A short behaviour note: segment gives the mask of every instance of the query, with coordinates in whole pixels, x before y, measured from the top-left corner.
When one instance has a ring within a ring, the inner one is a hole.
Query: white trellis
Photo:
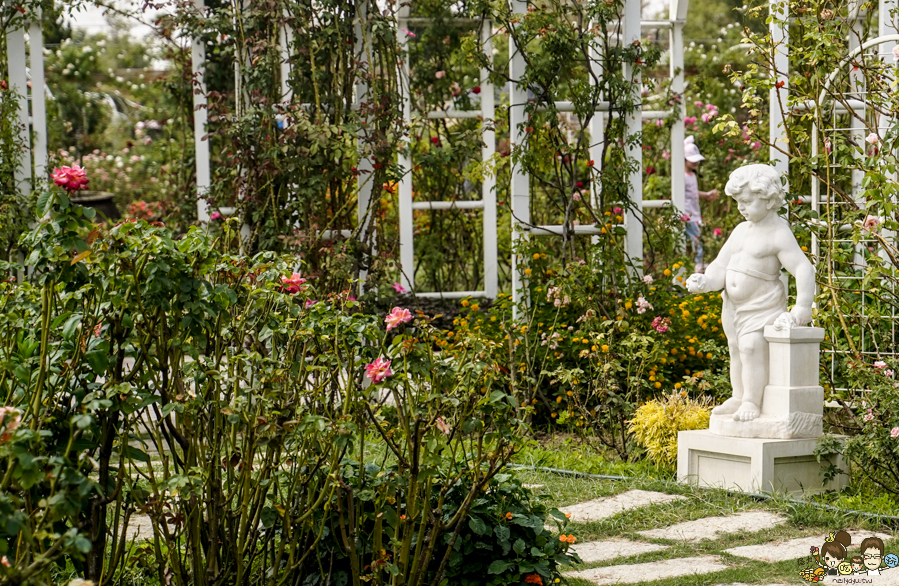
[[[404,287],[415,292],[420,297],[459,298],[473,296],[495,298],[498,292],[497,225],[495,176],[488,173],[482,178],[481,200],[465,201],[413,201],[412,160],[404,154],[399,154],[399,165],[405,172],[398,183],[399,206],[399,233],[401,282]],[[483,227],[483,243],[484,289],[477,291],[426,292],[415,291],[414,214],[415,210],[447,210],[452,209],[482,209]],[[427,112],[425,116],[429,119],[453,119],[480,118],[482,131],[481,159],[488,162],[495,154],[495,134],[492,124],[494,117],[494,88],[489,76],[490,68],[482,67],[479,74],[479,109],[467,111],[457,110],[452,108]],[[410,18],[408,5],[400,9],[398,37],[402,48],[403,61],[400,66],[401,74],[404,121],[408,127],[412,124],[412,101],[410,93],[410,68],[408,46],[410,38],[403,30],[417,24],[427,24],[428,19]],[[480,27],[480,40],[487,56],[492,54],[492,22],[488,20],[456,19],[450,21],[459,26]]]
[[[34,155],[34,177],[45,177],[47,156],[42,40],[39,15],[30,21],[20,18],[23,26],[7,33],[10,87],[23,95],[19,110],[22,127],[29,129]],[[413,213],[419,209],[482,209],[484,225],[484,290],[478,291],[444,292],[420,292],[421,296],[459,297],[473,295],[495,297],[498,291],[497,222],[495,178],[488,175],[482,183],[481,200],[458,202],[413,202],[411,174],[407,172],[399,183],[401,264],[404,284],[414,290],[414,272]],[[642,258],[642,209],[673,204],[678,209],[683,209],[683,103],[674,105],[680,115],[672,130],[672,200],[642,201],[642,150],[639,144],[628,145],[628,156],[638,164],[629,177],[631,206],[625,217],[625,250],[634,259]],[[210,221],[209,207],[205,198],[209,192],[211,177],[205,73],[206,53],[202,37],[191,39],[191,56],[193,79],[194,135],[199,222]],[[627,44],[641,40],[641,26],[669,29],[671,86],[674,95],[682,95],[684,85],[682,32],[687,10],[687,0],[671,0],[669,20],[641,22],[640,0],[626,0],[624,11],[624,32],[621,42]],[[534,226],[530,220],[530,179],[519,163],[512,168],[510,203],[512,208],[514,238],[517,243],[531,236],[562,235],[566,228],[558,225]],[[455,118],[478,117],[482,120],[483,138],[482,159],[489,160],[495,152],[494,117],[494,93],[486,68],[481,71],[480,109],[472,112],[449,110],[425,113],[428,118]],[[357,227],[354,231],[342,230],[320,235],[326,238],[334,236],[364,235],[370,223],[373,161],[363,156],[358,165]],[[523,118],[528,99],[527,88],[512,82],[510,104],[511,139],[513,144],[524,144]],[[601,163],[604,115],[608,115],[608,103],[600,103],[590,122],[592,141],[590,147],[591,158]],[[290,73],[289,57],[293,31],[285,25],[280,32],[282,56],[281,81],[283,99],[288,102],[292,98],[288,81]],[[366,64],[370,50],[366,21],[365,3],[361,2],[355,20],[357,60]],[[668,117],[669,111],[645,111],[639,106],[627,119],[627,135],[636,135],[642,130],[642,121]],[[33,189],[31,151],[23,152],[17,178],[22,194]],[[510,41],[510,77],[519,80],[525,66],[524,56],[517,50],[513,37]],[[408,94],[408,58],[402,67],[406,120],[411,120],[411,100]],[[570,226],[567,233],[577,236],[599,236],[601,226]],[[471,20],[467,25],[480,25],[482,45],[489,48],[492,42],[491,23]],[[518,259],[513,257],[513,294],[518,297],[522,287]],[[358,81],[355,90],[355,108],[367,99],[368,89],[363,81]],[[528,10],[526,0],[513,0],[513,11],[522,14]],[[574,111],[571,103],[558,102],[553,105],[560,112]],[[591,52],[590,68],[601,67],[595,47]],[[30,55],[32,86],[29,94],[26,64]],[[205,12],[204,0],[192,0],[197,12]],[[31,50],[26,53],[24,31],[29,27]],[[634,85],[635,103],[640,101],[640,79]],[[411,24],[406,8],[400,15],[401,23]],[[402,155],[400,165],[411,171],[411,162]],[[234,214],[235,208],[221,208],[222,215]],[[626,66],[625,77],[633,77],[630,66]],[[400,33],[400,41],[405,45],[409,38]],[[595,202],[596,194],[591,183],[591,196]],[[31,117],[27,106],[31,98]]]

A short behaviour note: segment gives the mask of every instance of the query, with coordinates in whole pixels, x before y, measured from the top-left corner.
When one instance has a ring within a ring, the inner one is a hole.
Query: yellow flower
[[[556,418],[557,414],[554,412],[552,412],[551,415],[552,418]]]
[[[712,359],[713,357],[712,352],[711,354],[710,352],[706,354],[706,358],[708,359]]]
[[[599,348],[595,345],[594,344],[591,348],[591,351],[596,352],[598,349]]]
[[[680,389],[682,385],[680,384],[682,383],[675,383],[674,387],[676,388],[674,389]]]
[[[541,257],[540,253],[534,253],[532,258],[535,260],[541,259],[539,258]]]
[[[609,350],[609,346],[604,344],[601,347],[602,352],[607,353]]]
[[[672,348],[670,352],[672,355],[676,355],[677,353],[677,348]]]
[[[525,269],[524,273],[529,276],[530,275],[532,274],[532,270],[530,268],[526,268],[528,269]]]
[[[560,396],[558,396],[556,400],[557,403],[561,403],[562,401],[562,397]]]
[[[479,305],[476,303],[471,305],[471,310],[474,311],[478,311],[479,309]]]
[[[573,396],[573,392],[569,390],[568,392],[567,390],[567,395],[569,396]]]
[[[632,303],[629,301],[625,303],[625,308],[626,310],[630,310],[632,307]]]
[[[661,383],[659,382],[655,382],[654,385],[655,388],[657,389],[661,388]]]
[[[683,318],[687,318],[690,316],[690,312],[685,310],[682,312],[682,316]]]
[[[462,300],[461,305],[464,307],[468,307],[470,304],[471,303],[467,300]]]
[[[605,227],[601,228],[601,234],[606,234],[607,232],[606,228]]]
[[[663,272],[663,273],[666,277],[671,275],[671,271],[669,269],[665,269]]]

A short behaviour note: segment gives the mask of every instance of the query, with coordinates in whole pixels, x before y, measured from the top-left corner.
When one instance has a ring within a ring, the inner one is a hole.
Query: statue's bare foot
[[[741,421],[745,422],[753,420],[760,415],[760,408],[754,404],[748,401],[743,401],[739,409],[734,413],[733,418],[734,421]]]
[[[716,415],[729,415],[735,413],[739,409],[742,404],[741,400],[731,397],[717,407],[713,409],[712,413]]]

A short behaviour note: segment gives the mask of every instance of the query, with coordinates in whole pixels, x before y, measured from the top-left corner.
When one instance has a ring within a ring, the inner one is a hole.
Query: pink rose
[[[438,417],[435,422],[435,424],[440,431],[445,434],[449,435],[451,431],[450,427],[445,421],[442,417]]]
[[[890,434],[892,438],[896,438],[899,437],[899,427],[894,427],[893,429],[892,427]]]
[[[384,321],[387,325],[387,332],[403,323],[407,323],[412,320],[412,316],[408,309],[404,309],[399,307],[394,307],[392,311],[386,316]]]
[[[684,123],[687,124],[695,124],[698,118],[694,117],[688,116],[684,118]]]
[[[282,288],[285,292],[296,294],[301,290],[302,285],[306,283],[306,279],[302,278],[299,273],[292,273],[291,277],[281,276]]]
[[[210,214],[210,220],[217,220],[222,217],[221,216],[220,212],[216,211]]]
[[[722,229],[719,228],[715,228],[713,231],[713,235],[716,237],[720,237],[723,233]]]
[[[445,71],[441,70],[442,71],[437,71],[435,74],[435,78],[438,79],[442,79],[445,75]]]
[[[365,368],[368,378],[371,379],[372,383],[377,384],[393,374],[392,370],[390,368],[391,361],[386,360],[382,357],[379,357],[373,362],[366,365]]]
[[[19,426],[21,422],[21,411],[13,407],[0,407],[0,427],[4,428],[4,433],[0,437],[0,441],[7,441],[11,438],[12,434]]]
[[[70,193],[80,190],[87,186],[89,181],[86,177],[86,171],[75,163],[72,167],[65,166],[55,169],[51,176],[55,184],[63,188]]]
[[[399,283],[395,282],[392,287],[397,293],[401,293],[402,294],[406,293],[406,289]]]
[[[883,361],[875,361],[873,365],[876,368],[881,369],[886,367],[887,366],[885,362]]]
[[[666,318],[662,318],[661,316],[657,316],[652,322],[652,326],[657,332],[661,333],[665,333],[668,331],[670,323],[670,319]]]
[[[703,103],[702,101],[696,100],[698,101],[694,101],[693,105],[698,108],[702,108],[704,104]]]

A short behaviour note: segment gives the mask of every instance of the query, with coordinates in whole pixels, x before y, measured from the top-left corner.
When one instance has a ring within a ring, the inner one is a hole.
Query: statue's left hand
[[[811,321],[812,311],[811,307],[805,307],[797,305],[792,308],[790,313],[796,326],[805,326]]]

